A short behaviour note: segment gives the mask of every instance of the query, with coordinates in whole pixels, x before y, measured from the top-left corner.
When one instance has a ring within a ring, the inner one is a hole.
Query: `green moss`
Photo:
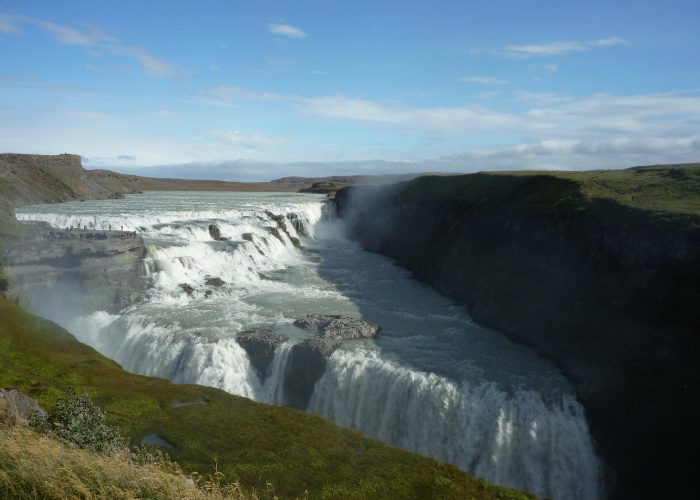
[[[38,399],[45,408],[52,409],[58,397],[70,389],[86,390],[107,413],[110,422],[118,426],[134,443],[154,431],[177,446],[168,452],[187,470],[207,473],[214,462],[229,480],[239,479],[244,485],[264,491],[266,482],[273,484],[275,493],[284,497],[303,495],[307,490],[312,498],[532,498],[525,494],[492,486],[475,479],[452,466],[397,449],[366,438],[356,431],[338,428],[325,419],[294,410],[260,404],[216,389],[192,385],[176,385],[162,379],[133,375],[76,340],[68,333],[52,323],[33,316],[0,298],[0,387],[14,387]],[[207,403],[176,407],[177,403],[207,401]]]

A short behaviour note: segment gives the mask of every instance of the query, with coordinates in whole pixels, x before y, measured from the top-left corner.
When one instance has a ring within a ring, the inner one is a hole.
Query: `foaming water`
[[[340,425],[357,428],[377,439],[452,463],[490,481],[555,498],[594,499],[602,496],[600,468],[580,405],[574,400],[571,386],[553,366],[528,349],[474,323],[463,308],[412,279],[410,273],[381,256],[363,251],[358,245],[344,238],[342,224],[333,219],[332,206],[318,195],[267,193],[151,193],[115,200],[22,207],[16,216],[21,220],[43,220],[56,227],[83,227],[137,231],[148,246],[145,267],[151,286],[142,302],[113,315],[98,311],[76,311],[58,320],[83,341],[133,372],[167,378],[179,383],[199,383],[268,403],[283,404],[290,355],[297,340],[292,321],[308,313],[345,314],[378,323],[382,328],[379,338],[347,344],[330,357],[325,372],[314,387],[308,410],[324,415]],[[263,381],[236,340],[236,333],[263,326],[291,338],[278,347]],[[216,223],[224,239],[213,241],[208,225]]]
[[[564,395],[554,404],[546,404],[537,392],[520,390],[510,394],[494,383],[486,381],[465,381],[457,383],[432,373],[419,372],[382,359],[375,352],[358,350],[352,351],[337,350],[331,357],[328,368],[317,384],[309,408],[341,425],[360,429],[370,436],[422,454],[450,462],[461,468],[499,484],[516,487],[557,498],[598,498],[599,468],[580,407],[570,395]]]

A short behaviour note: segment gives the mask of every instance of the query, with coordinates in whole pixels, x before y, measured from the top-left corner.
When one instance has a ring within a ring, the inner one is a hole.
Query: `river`
[[[115,315],[100,311],[69,311],[51,316],[75,335],[131,372],[217,387],[265,403],[284,404],[285,364],[292,344],[303,334],[291,323],[307,313],[340,314],[375,322],[382,328],[377,338],[348,342],[332,354],[306,409],[382,441],[448,462],[497,484],[520,488],[544,496],[563,499],[596,499],[602,497],[601,466],[595,453],[582,407],[576,400],[571,385],[552,364],[500,334],[474,323],[465,309],[412,278],[410,273],[385,257],[367,252],[344,236],[343,223],[334,217],[332,204],[319,195],[284,193],[225,193],[151,192],[118,200],[88,201],[17,208],[19,220],[42,220],[62,229],[70,226],[137,231],[148,246],[143,269],[151,285],[142,300]],[[290,339],[277,348],[268,376],[262,381],[235,337],[239,332],[261,327],[270,328]],[[225,240],[213,241],[208,228],[215,223]],[[285,217],[287,232],[276,230],[280,214]],[[225,282],[216,287],[211,278]]]

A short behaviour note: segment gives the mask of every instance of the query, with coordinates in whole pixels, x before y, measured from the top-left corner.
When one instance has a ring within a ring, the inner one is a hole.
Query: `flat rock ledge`
[[[367,338],[374,338],[377,334],[379,330],[379,326],[373,323],[350,317],[339,315],[308,314],[304,318],[298,319],[294,322],[295,325],[306,330],[318,330],[323,338],[333,337],[342,340],[351,340]]]

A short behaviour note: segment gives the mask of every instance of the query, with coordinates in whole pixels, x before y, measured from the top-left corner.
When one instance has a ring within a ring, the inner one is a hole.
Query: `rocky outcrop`
[[[386,188],[352,188],[339,191],[336,197],[338,213],[348,223],[351,233],[367,248],[391,257],[437,290],[465,304],[475,320],[532,347],[558,365],[576,385],[578,395],[585,408],[599,452],[610,467],[613,498],[682,497],[688,491],[691,458],[700,444],[696,423],[700,418],[700,388],[698,372],[700,361],[700,217],[688,213],[656,212],[621,202],[644,198],[643,186],[656,186],[663,182],[671,196],[692,204],[693,178],[700,179],[700,171],[685,171],[682,185],[671,170],[654,175],[630,172],[623,186],[606,191],[604,174],[577,174],[572,176],[480,174],[457,177],[428,177]],[[649,488],[648,478],[658,474],[668,479],[658,488]],[[636,189],[627,194],[619,192],[626,186]]]
[[[60,318],[70,315],[102,310],[114,313],[135,302],[144,291],[147,285],[142,262],[146,252],[143,240],[132,233],[117,231],[73,231],[52,229],[42,224],[26,225],[35,229],[31,232],[25,230],[25,238],[14,242],[6,251],[7,275],[13,286],[9,293],[25,307],[35,312],[53,312],[52,317]]]
[[[140,191],[134,186],[132,177],[103,171],[102,175],[92,175],[82,167],[80,156],[68,154],[54,155],[30,155],[3,153],[0,157],[0,216],[12,216],[14,207],[35,203],[47,203],[91,199],[100,199],[117,198],[126,193],[135,193]]]
[[[253,366],[262,380],[266,378],[268,369],[274,358],[274,353],[278,346],[284,342],[286,338],[267,329],[256,329],[239,333],[236,338],[237,342],[245,349]]]
[[[288,213],[286,217],[289,222],[295,229],[298,235],[304,237],[309,237],[309,233],[306,226],[305,222],[299,214],[295,213]]]
[[[227,241],[227,238],[223,237],[222,237],[220,228],[215,224],[210,224],[208,227],[208,231],[210,236],[213,240],[220,241]]]
[[[285,246],[287,243],[281,233],[287,234],[286,235],[295,247],[301,250],[305,250],[305,247],[301,243],[299,239],[291,234],[290,233],[286,223],[288,219],[283,215],[276,215],[269,211],[265,211],[266,215],[276,223],[278,227],[270,229],[271,234],[281,241]]]
[[[295,325],[306,330],[317,330],[321,333],[321,338],[328,339],[332,338],[340,340],[351,340],[365,338],[372,338],[376,336],[379,330],[379,325],[354,318],[340,315],[307,314],[304,318],[298,319],[294,322]]]
[[[324,315],[312,314],[296,320],[293,324],[308,331],[314,336],[293,344],[285,367],[284,382],[284,405],[306,410],[316,382],[323,374],[328,360],[332,353],[346,341],[372,338],[376,336],[379,330],[378,325],[353,318],[337,315]],[[262,379],[266,378],[276,350],[287,338],[265,328],[238,333],[236,340],[246,351],[254,368]]]
[[[370,338],[375,337],[379,330],[378,325],[349,317],[334,315],[323,315],[313,314],[297,320],[293,323],[298,327],[315,332],[316,336],[293,345],[287,367],[288,372],[285,376],[284,383],[285,404],[296,408],[305,409],[308,405],[316,382],[325,372],[327,360],[331,355],[344,341]]]
[[[226,283],[223,279],[216,277],[209,277],[205,279],[205,284],[209,286],[217,287],[217,288],[222,286]]]
[[[24,426],[28,425],[34,418],[46,419],[48,415],[39,405],[36,400],[14,389],[10,390],[0,389],[0,430],[4,426],[13,426],[17,425]]]

